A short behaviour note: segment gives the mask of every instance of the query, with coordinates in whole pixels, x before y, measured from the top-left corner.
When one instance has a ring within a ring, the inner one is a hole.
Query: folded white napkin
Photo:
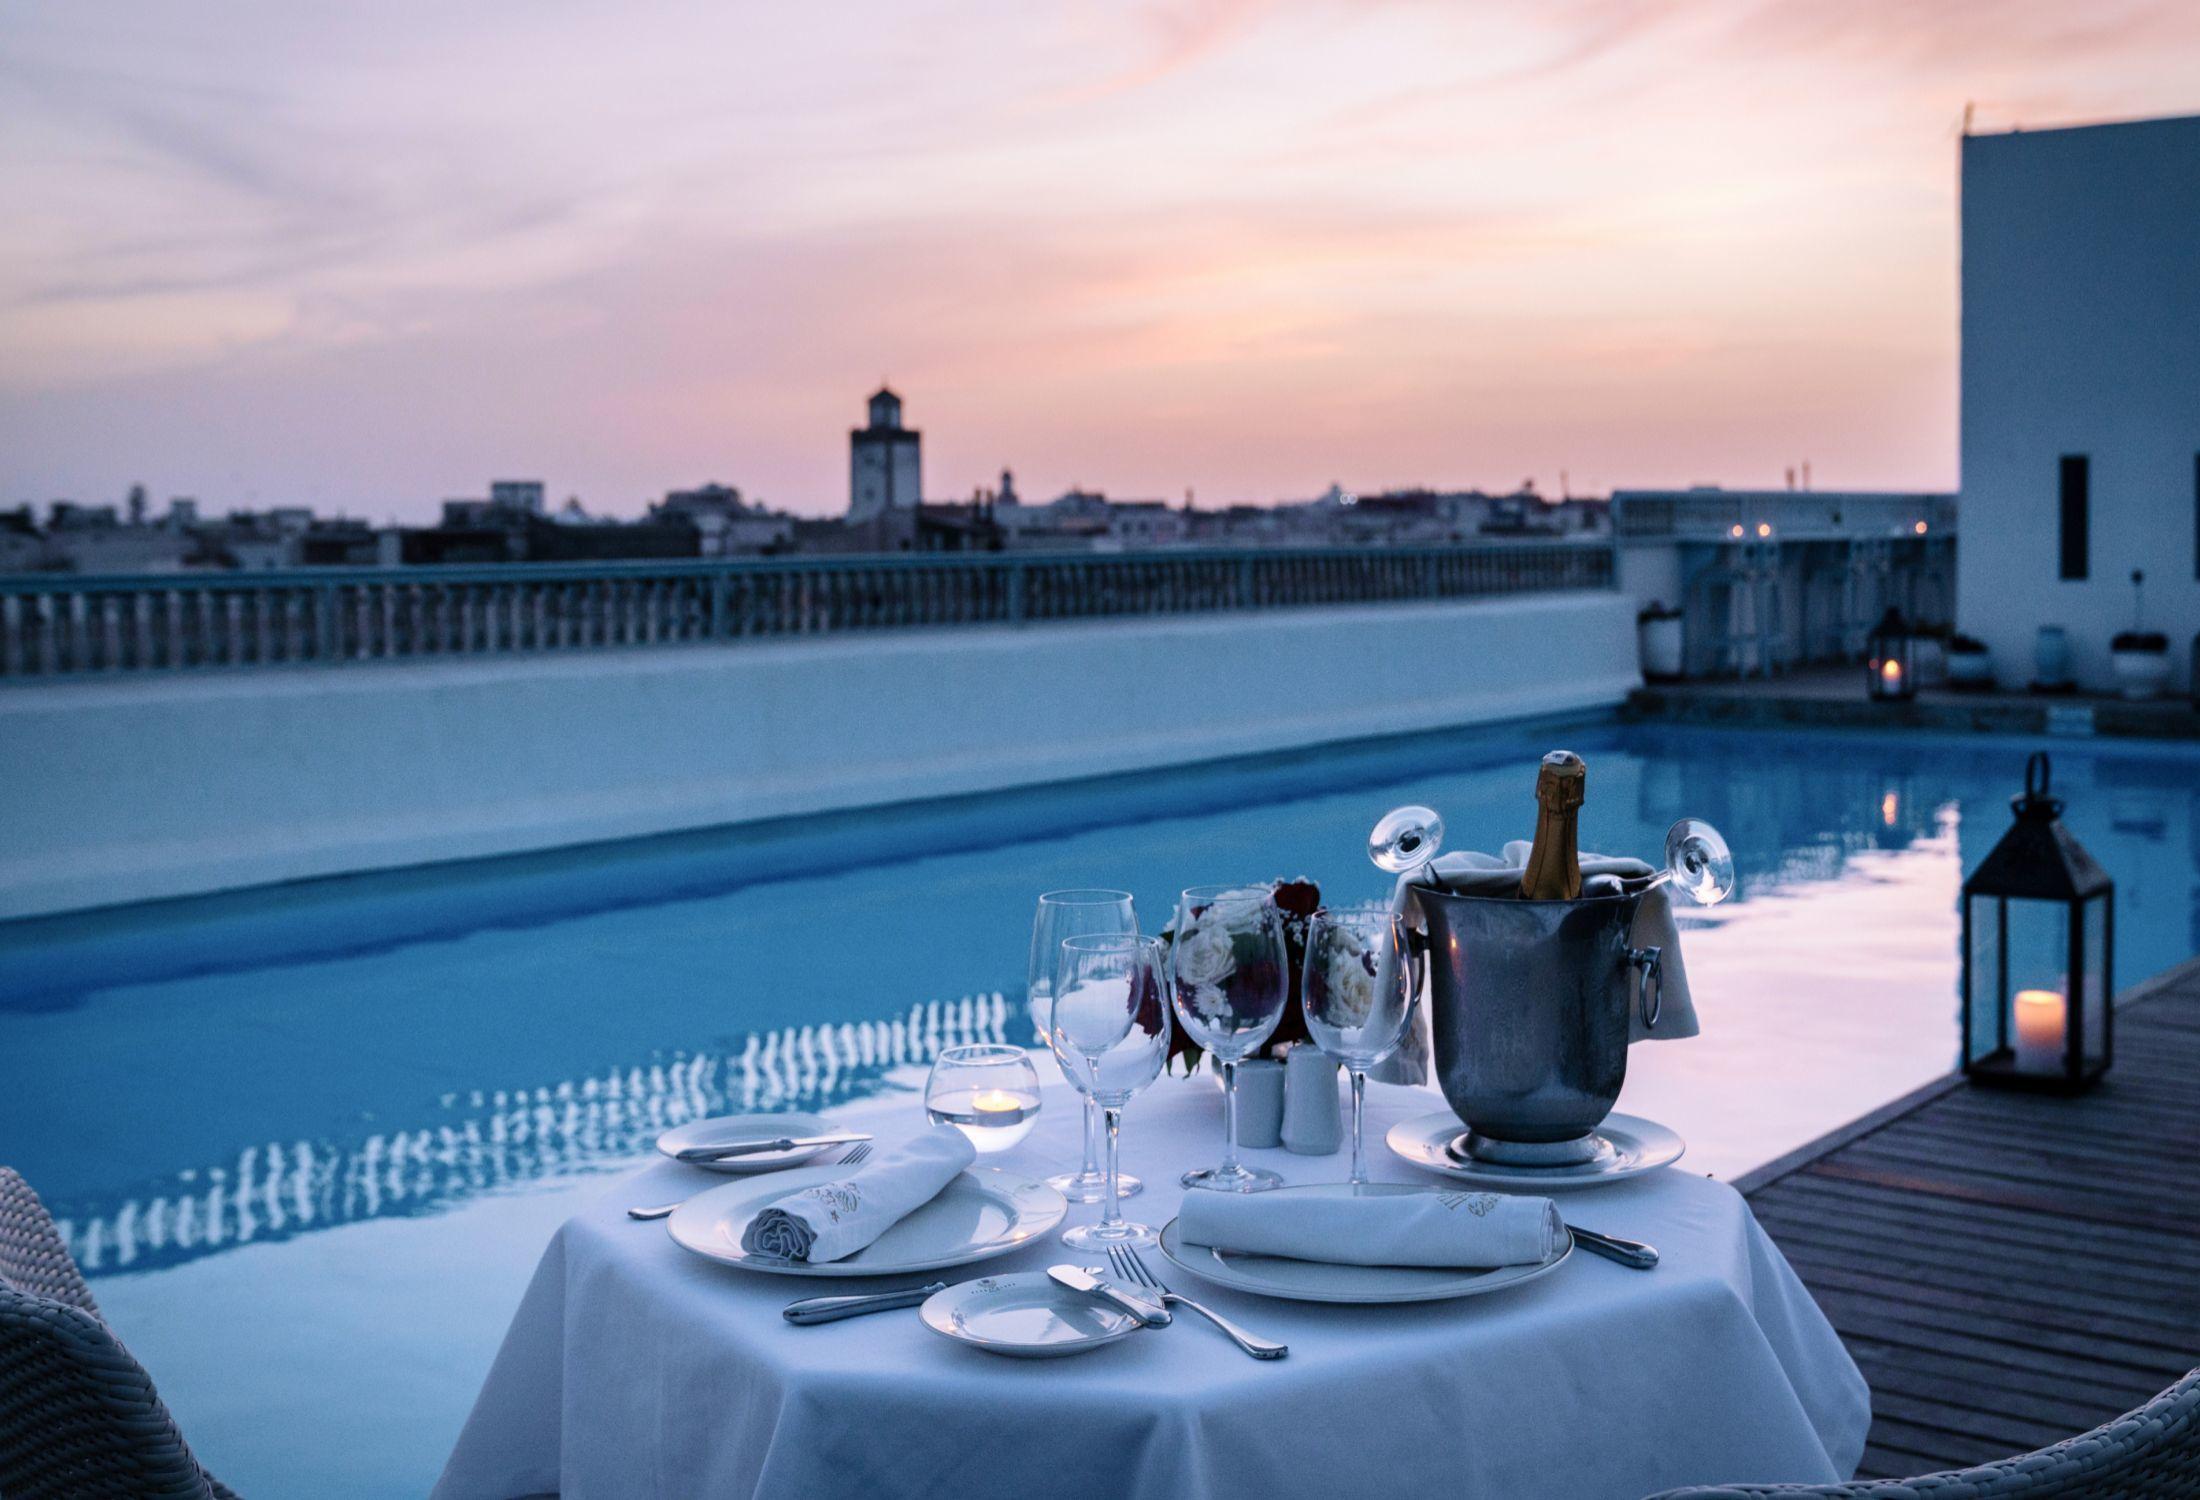
[[[961,1131],[950,1125],[941,1125],[899,1147],[878,1156],[848,1177],[799,1190],[773,1202],[757,1214],[741,1236],[744,1251],[818,1264],[840,1260],[868,1246],[900,1220],[932,1200],[974,1160],[975,1150]]]
[[[1630,1041],[1692,1038],[1699,1034],[1669,888],[1663,884],[1645,893],[1628,938],[1635,947],[1658,947],[1661,951],[1661,1013],[1655,1029],[1645,1026],[1639,1001],[1630,1007]],[[1444,889],[1467,895],[1501,895],[1517,891],[1532,849],[1530,841],[1518,840],[1507,843],[1499,855],[1468,851],[1441,855],[1431,864]],[[1655,873],[1653,866],[1639,859],[1585,853],[1578,857],[1586,896],[1618,892],[1620,881],[1645,877]],[[1399,878],[1394,894],[1395,909],[1407,913],[1418,871]],[[1630,970],[1630,995],[1639,991],[1639,975]]]
[[[1341,1264],[1466,1268],[1542,1263],[1558,1252],[1567,1231],[1551,1199],[1473,1191],[1431,1190],[1398,1194],[1335,1196],[1300,1193],[1230,1194],[1196,1191],[1186,1194],[1179,1212],[1179,1230],[1185,1241],[1221,1249]]]

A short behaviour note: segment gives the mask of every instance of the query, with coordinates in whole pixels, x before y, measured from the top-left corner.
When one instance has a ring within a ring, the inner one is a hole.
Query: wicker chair
[[[2195,1369],[2145,1405],[2083,1434],[2038,1451],[1971,1468],[1908,1479],[1814,1485],[1746,1485],[1690,1487],[1666,1491],[1648,1500],[2061,1500],[2094,1497],[2105,1500],[2186,1500],[2200,1494],[2200,1369]]]
[[[39,1198],[17,1172],[0,1166],[0,1495],[10,1500],[236,1500],[196,1462],[144,1370],[105,1326],[89,1290]]]

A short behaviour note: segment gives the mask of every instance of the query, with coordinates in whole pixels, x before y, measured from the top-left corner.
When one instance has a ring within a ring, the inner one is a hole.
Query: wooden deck
[[[1872,1389],[1874,1420],[1859,1477],[1910,1476],[1997,1458],[2062,1440],[2138,1405],[2200,1363],[2200,1046],[2200,958],[2130,993],[2118,1008],[2115,1066],[2097,1090],[2076,1100],[1975,1090],[1953,1079],[1935,1084],[1736,1181],[1843,1338]]]

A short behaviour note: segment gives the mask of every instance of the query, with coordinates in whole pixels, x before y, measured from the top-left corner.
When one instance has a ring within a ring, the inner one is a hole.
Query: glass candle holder
[[[961,1130],[981,1155],[1003,1152],[1020,1143],[1033,1130],[1041,1105],[1038,1076],[1030,1056],[1021,1048],[997,1043],[955,1046],[942,1051],[932,1066],[925,1093],[926,1114],[933,1124],[951,1124]]]

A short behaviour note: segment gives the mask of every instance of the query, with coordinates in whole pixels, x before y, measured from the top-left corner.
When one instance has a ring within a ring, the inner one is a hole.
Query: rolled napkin
[[[1551,1199],[1476,1191],[1431,1190],[1366,1196],[1332,1196],[1308,1193],[1228,1194],[1196,1191],[1186,1194],[1179,1212],[1178,1227],[1184,1241],[1238,1252],[1342,1264],[1451,1268],[1477,1268],[1543,1263],[1562,1248],[1567,1230]]]
[[[960,1130],[943,1124],[897,1148],[876,1157],[850,1176],[794,1192],[769,1204],[754,1217],[742,1234],[741,1247],[750,1253],[819,1264],[840,1260],[867,1247],[903,1218],[931,1201],[975,1159],[974,1148]]]
[[[1662,884],[1645,893],[1628,936],[1632,946],[1660,948],[1660,1016],[1655,1030],[1644,1024],[1640,1004],[1631,1006],[1630,1041],[1692,1038],[1701,1030],[1694,1010],[1669,888]],[[1400,877],[1393,897],[1396,909],[1407,912],[1413,885],[1429,883],[1420,877],[1431,867],[1443,889],[1462,895],[1499,896],[1516,893],[1532,848],[1529,840],[1508,842],[1497,856],[1470,851],[1441,855],[1429,865]],[[1654,866],[1636,858],[1583,853],[1579,858],[1585,896],[1618,893],[1622,881],[1645,878],[1655,873]],[[1631,991],[1639,986],[1639,975],[1630,974]],[[1426,1025],[1424,1006],[1414,1024]]]

